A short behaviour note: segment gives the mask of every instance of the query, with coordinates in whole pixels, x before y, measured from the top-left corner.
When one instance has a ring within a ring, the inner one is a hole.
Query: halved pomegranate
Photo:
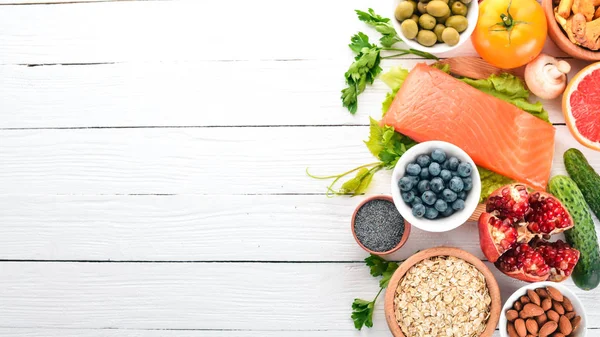
[[[550,194],[537,191],[530,194],[529,200],[530,210],[525,217],[530,231],[534,233],[545,234],[551,235],[564,231],[573,227],[574,223],[569,213],[559,200]]]
[[[560,201],[550,194],[540,191],[528,192],[526,185],[517,183],[501,187],[490,195],[486,204],[486,212],[481,214],[478,225],[480,244],[483,253],[490,262],[495,262],[497,267],[506,274],[521,280],[532,282],[549,279],[553,281],[561,281],[570,275],[579,257],[579,252],[563,242],[551,243],[543,241],[539,238],[549,239],[550,235],[562,232],[573,227],[574,223],[572,218]],[[532,244],[527,244],[536,236],[539,240]]]
[[[560,282],[569,277],[578,261],[581,253],[575,249],[570,247],[567,243],[560,240],[553,242],[546,242],[541,240],[534,243],[533,246],[537,252],[539,252],[550,269],[550,274],[548,278],[549,281]]]
[[[507,275],[520,280],[528,282],[537,282],[546,280],[550,274],[550,269],[544,260],[543,255],[527,244],[523,243],[518,245],[504,254],[500,258],[495,264],[498,269]]]

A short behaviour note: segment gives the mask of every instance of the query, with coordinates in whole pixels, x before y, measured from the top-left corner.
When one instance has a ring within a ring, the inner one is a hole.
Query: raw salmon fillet
[[[392,126],[397,131],[419,142],[434,140],[446,141],[462,148],[480,166],[538,189],[545,189],[550,176],[554,147],[555,130],[553,126],[506,102],[478,90],[437,69],[419,63],[409,74],[382,121],[383,124]]]

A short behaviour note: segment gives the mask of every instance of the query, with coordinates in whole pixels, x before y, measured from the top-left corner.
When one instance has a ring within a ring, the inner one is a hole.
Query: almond
[[[519,314],[521,318],[525,319],[538,316],[544,314],[544,310],[539,306],[535,304],[531,303],[526,303],[523,307]]]
[[[542,298],[547,298],[549,296],[547,292],[544,288],[539,288],[534,291]]]
[[[539,331],[539,337],[546,337],[553,333],[557,329],[558,325],[558,323],[553,321],[548,321],[543,325]]]
[[[519,300],[520,300],[521,303],[525,304],[530,303],[530,300],[528,296],[521,296]]]
[[[546,311],[552,308],[552,300],[550,298],[546,298],[541,302],[541,306],[544,311]]]
[[[526,320],[525,325],[528,332],[533,335],[537,335],[539,329],[538,326],[537,322],[533,319],[532,320],[531,318]]]
[[[546,288],[548,294],[552,299],[556,301],[561,302],[563,301],[563,297],[562,293],[555,288],[548,286]]]
[[[526,327],[525,322],[524,320],[519,318],[515,320],[514,325],[516,331],[519,337],[524,337],[527,335],[527,331]]]
[[[576,330],[579,326],[581,322],[581,317],[579,316],[575,316],[570,322],[572,326],[572,331],[576,331]]]
[[[552,310],[548,310],[546,313],[547,316],[549,321],[559,322],[558,321],[560,317],[560,316],[556,311]]]
[[[576,315],[577,314],[573,311],[569,312],[568,312],[564,315],[570,320],[572,320]]]
[[[523,307],[523,304],[521,302],[517,301],[516,301],[513,306],[513,308],[517,311],[521,311]]]
[[[562,304],[566,312],[572,312],[574,310],[573,306],[571,302],[567,297],[563,297],[563,302]]]
[[[551,337],[566,337],[565,335],[559,332],[556,332],[552,334]]]
[[[558,323],[558,327],[561,333],[565,335],[569,335],[572,331],[572,327],[571,323],[567,317],[563,315],[564,316],[561,316]]]
[[[519,316],[518,312],[515,310],[511,310],[513,309],[506,311],[506,316],[507,320],[511,322],[518,318]]]
[[[543,326],[543,324],[547,322],[548,320],[547,316],[548,315],[545,314],[535,317],[536,322],[538,323],[538,327]]]
[[[553,307],[554,311],[556,311],[559,315],[563,315],[565,314],[565,310],[561,303],[554,301],[553,302]]]
[[[507,330],[509,337],[519,337],[519,335],[517,333],[513,324],[509,322],[507,325]]]
[[[533,303],[537,305],[539,305],[541,304],[541,300],[538,294],[534,291],[530,289],[528,290],[527,291],[527,295],[529,298],[531,303]]]

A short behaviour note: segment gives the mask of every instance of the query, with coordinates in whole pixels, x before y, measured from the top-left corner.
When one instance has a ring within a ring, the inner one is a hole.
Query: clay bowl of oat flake
[[[499,287],[493,275],[483,262],[473,255],[461,249],[449,247],[437,247],[422,251],[405,260],[394,273],[387,288],[385,298],[385,314],[388,325],[394,337],[454,336],[469,337],[491,337],[498,323],[502,304]]]

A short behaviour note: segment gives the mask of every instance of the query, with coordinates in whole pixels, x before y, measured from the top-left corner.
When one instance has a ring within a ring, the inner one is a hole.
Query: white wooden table
[[[303,171],[308,166],[317,174],[337,173],[373,160],[362,141],[367,135],[368,115],[380,118],[380,104],[388,90],[380,81],[360,96],[359,112],[353,117],[342,107],[339,98],[345,72],[353,57],[346,45],[356,31],[373,32],[357,20],[352,10],[371,7],[389,17],[389,1],[340,0],[336,1],[305,0],[296,2],[274,0],[190,1],[106,1],[0,0],[0,270],[0,336],[89,337],[106,336],[177,337],[295,337],[390,336],[379,300],[373,328],[356,333],[349,317],[353,298],[373,298],[379,287],[362,261],[366,255],[355,243],[349,229],[350,214],[363,197],[326,199],[325,182],[308,179]],[[481,257],[474,223],[446,234],[425,233],[414,228],[408,243],[394,258],[403,259],[417,250],[443,244],[461,247]],[[600,153],[581,148],[567,130],[557,101],[544,102],[558,131],[553,174],[564,173],[562,154],[568,147],[579,147],[600,170]],[[582,292],[567,281],[586,305],[591,327],[587,336],[600,336],[600,290]],[[389,193],[389,172],[380,173],[367,194]],[[504,298],[523,284],[496,273]],[[384,70],[393,65],[414,66],[418,59],[385,60]],[[471,46],[464,46],[455,55],[475,55]],[[554,55],[563,55],[550,44],[546,50]],[[585,63],[574,62],[576,71]]]

